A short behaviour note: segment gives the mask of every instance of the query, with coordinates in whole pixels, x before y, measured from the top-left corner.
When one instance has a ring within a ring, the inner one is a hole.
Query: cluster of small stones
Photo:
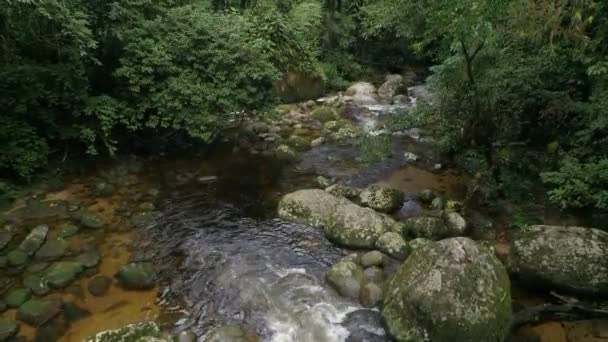
[[[119,223],[109,222],[89,205],[95,201],[80,203],[32,198],[27,206],[9,212],[6,222],[0,228],[0,313],[13,309],[15,319],[0,319],[0,341],[9,340],[18,334],[21,322],[37,328],[37,334],[42,336],[52,331],[61,335],[67,327],[66,323],[92,315],[87,310],[79,307],[73,302],[73,296],[48,298],[48,294],[57,291],[68,294],[81,292],[83,278],[89,278],[86,288],[92,296],[105,296],[113,285],[129,290],[144,290],[156,287],[156,277],[152,265],[146,262],[130,263],[122,266],[114,278],[98,274],[103,257],[95,244],[105,231],[119,231],[133,227],[133,222],[139,222],[154,210],[153,202],[159,193],[156,189],[137,190],[140,183],[136,174],[141,166],[126,166],[118,167],[102,173],[90,182],[89,191],[98,198],[109,197],[119,194],[127,198],[116,211],[120,218]],[[32,227],[26,223],[32,220],[50,222]]]

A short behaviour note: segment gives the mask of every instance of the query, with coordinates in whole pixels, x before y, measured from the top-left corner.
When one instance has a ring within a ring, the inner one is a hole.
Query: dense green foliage
[[[384,0],[367,7],[369,33],[373,33],[390,28],[410,39],[416,50],[435,61],[430,80],[435,96],[433,104],[419,111],[427,122],[432,122],[444,148],[468,164],[482,165],[473,171],[488,174],[477,178],[492,182],[504,194],[529,199],[533,188],[542,179],[548,187],[548,198],[561,207],[568,207],[608,209],[607,201],[608,121],[607,91],[608,73],[606,54],[608,47],[608,4],[603,1],[528,0]]]

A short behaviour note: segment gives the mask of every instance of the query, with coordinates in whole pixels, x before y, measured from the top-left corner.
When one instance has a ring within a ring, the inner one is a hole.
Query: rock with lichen
[[[386,285],[382,313],[390,334],[398,341],[437,342],[453,342],[503,341],[509,332],[512,313],[511,306],[510,283],[507,272],[495,255],[468,238],[458,237],[436,242],[424,248],[416,249]]]

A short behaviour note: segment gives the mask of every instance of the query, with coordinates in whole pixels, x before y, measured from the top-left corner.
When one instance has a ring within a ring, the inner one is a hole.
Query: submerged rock
[[[102,296],[106,294],[110,288],[112,284],[112,279],[108,277],[102,276],[97,276],[89,281],[87,288],[89,292],[94,296]]]
[[[0,341],[8,341],[19,332],[19,325],[16,321],[10,320],[0,319]]]
[[[11,241],[14,235],[14,233],[11,225],[7,225],[1,228],[0,229],[0,251],[4,249]]]
[[[358,300],[360,295],[361,288],[365,285],[366,278],[362,268],[357,262],[358,257],[355,255],[350,255],[342,259],[332,266],[326,274],[326,280],[339,294],[345,297]]]
[[[395,232],[387,232],[382,235],[376,242],[376,248],[394,258],[401,260],[405,260],[410,252],[410,248],[407,242],[403,239],[401,235]]]
[[[244,328],[238,325],[226,325],[221,327],[214,331],[211,335],[206,341],[211,342],[256,342],[257,338],[254,336],[250,336]]]
[[[380,314],[377,310],[365,309],[360,309],[348,314],[345,319],[341,324],[348,329],[350,333],[345,342],[386,342],[387,340],[385,330],[377,328],[382,326],[382,318]]]
[[[486,249],[479,247],[474,241],[467,238],[451,238],[434,243],[426,248],[416,249],[387,284],[382,314],[390,333],[399,341],[458,342],[503,341],[509,332],[511,316],[510,282],[505,268],[496,257]]]
[[[83,208],[78,211],[77,217],[82,226],[95,229],[103,227],[106,224],[103,218],[97,214],[88,209]]]
[[[23,281],[23,285],[31,290],[35,295],[42,296],[50,292],[50,288],[48,282],[44,276],[40,274],[32,274],[24,276]]]
[[[156,282],[156,274],[152,265],[146,262],[138,262],[134,263],[131,263],[124,266],[120,269],[116,276],[121,286],[126,289],[133,290],[142,290],[155,288]]]
[[[79,255],[76,259],[76,261],[80,262],[84,267],[89,268],[97,266],[100,262],[101,260],[101,256],[99,252],[95,249],[91,249],[91,250],[86,251]]]
[[[13,266],[21,266],[25,264],[28,260],[28,254],[23,251],[18,249],[12,251],[7,254],[7,259],[8,265]]]
[[[314,189],[297,191],[284,196],[279,203],[279,216],[287,220],[323,227],[325,235],[331,240],[348,247],[373,249],[378,238],[387,231],[394,231],[401,228],[392,218],[376,212],[368,208],[363,208],[343,198],[334,196],[325,191]]]
[[[58,300],[53,300],[31,299],[19,307],[17,314],[17,319],[34,326],[40,326],[59,314],[62,309],[62,303]]]
[[[62,257],[65,253],[68,243],[64,240],[60,238],[49,240],[41,246],[35,255],[37,259],[48,260],[53,260]]]
[[[69,223],[66,223],[59,226],[59,230],[58,237],[63,238],[71,237],[72,236],[79,232],[79,227],[73,224]]]
[[[84,270],[84,266],[80,262],[68,261],[62,261],[54,264],[47,270],[45,274],[45,278],[50,286],[54,288],[64,288],[75,280],[80,273]]]
[[[31,291],[26,288],[17,288],[9,291],[5,298],[6,305],[10,308],[16,308],[20,306],[24,303],[31,298]]]
[[[146,341],[145,338],[160,338],[160,330],[157,324],[151,321],[147,321],[145,322],[131,324],[118,329],[109,330],[101,332],[93,336],[87,338],[84,342],[138,342],[143,340]]]
[[[526,282],[536,286],[543,285],[547,287],[582,295],[608,295],[608,233],[593,228],[537,225],[525,228],[514,232],[511,237],[510,271]]]
[[[20,245],[20,249],[27,254],[31,256],[41,247],[45,240],[49,229],[47,225],[41,225],[34,228],[24,240]]]
[[[362,192],[360,196],[361,205],[362,204],[380,212],[389,213],[394,211],[400,208],[404,199],[404,194],[399,190],[382,186],[372,185]]]

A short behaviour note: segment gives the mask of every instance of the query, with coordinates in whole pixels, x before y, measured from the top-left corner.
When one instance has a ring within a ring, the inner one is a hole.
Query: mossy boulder
[[[26,274],[23,279],[23,285],[32,291],[35,295],[42,296],[47,294],[51,291],[47,280],[43,274]]]
[[[412,238],[419,238],[419,237],[433,240],[437,240],[448,237],[462,236],[462,231],[458,229],[454,229],[446,224],[443,219],[436,217],[416,217],[414,218],[410,218],[403,221],[404,225],[403,235]]]
[[[45,241],[49,229],[47,225],[41,225],[34,228],[23,241],[19,247],[22,251],[31,256],[40,248]]]
[[[70,261],[62,261],[54,264],[49,267],[45,274],[45,278],[50,286],[54,288],[64,288],[75,280],[80,273],[84,270],[84,266],[80,262]]]
[[[156,274],[152,265],[152,264],[145,262],[137,262],[128,264],[122,267],[116,275],[120,285],[125,289],[134,290],[145,290],[154,288],[156,284]]]
[[[414,251],[387,284],[382,314],[390,334],[399,341],[434,342],[453,342],[503,341],[509,332],[512,312],[511,307],[510,282],[506,270],[496,256],[484,248],[480,248],[474,241],[467,238],[458,237],[443,240]]]
[[[377,248],[384,253],[396,259],[401,260],[405,260],[410,252],[410,248],[408,244],[402,237],[399,233],[393,232],[385,232],[376,242],[376,248]]]
[[[19,249],[17,249],[12,251],[7,254],[7,261],[9,266],[21,266],[25,264],[28,260],[28,256],[27,253]]]
[[[366,279],[363,269],[358,262],[358,257],[354,254],[343,258],[331,267],[326,274],[326,281],[342,296],[353,299],[358,300],[360,295],[361,288],[365,285]]]
[[[278,210],[279,216],[287,220],[322,227],[326,236],[331,240],[337,243],[348,247],[373,249],[378,238],[387,231],[394,231],[398,225],[392,218],[369,209],[361,207],[341,197],[334,196],[325,191],[317,189],[307,189],[298,191],[285,195],[280,201]]]
[[[404,194],[400,191],[396,189],[377,185],[373,185],[364,190],[360,195],[360,203],[380,212],[390,213],[400,208],[403,203],[404,198]]]
[[[40,326],[47,322],[59,314],[62,309],[62,301],[56,300],[30,299],[30,300],[21,305],[17,311],[17,319],[34,326]]]
[[[315,109],[311,112],[311,116],[315,119],[323,123],[329,122],[330,121],[334,121],[337,119],[337,115],[334,109],[330,107],[320,107]]]
[[[161,333],[160,329],[156,323],[151,321],[142,322],[128,325],[118,329],[109,330],[101,332],[93,336],[87,338],[84,342],[138,342],[146,338],[160,338]]]
[[[58,237],[63,238],[71,237],[72,236],[79,232],[79,227],[73,224],[69,223],[66,223],[59,226],[58,229],[59,230]]]
[[[426,246],[433,243],[433,241],[428,239],[422,238],[416,238],[409,241],[408,244],[412,252],[416,250]]]
[[[347,199],[352,200],[358,199],[358,197],[361,192],[361,190],[357,188],[351,187],[341,184],[333,184],[324,189],[325,191],[335,196],[339,197],[343,197]]]
[[[512,233],[510,238],[511,251],[509,260],[510,270],[526,283],[536,286],[542,286],[576,294],[608,296],[608,233],[597,229],[580,227],[548,226],[538,225],[525,228]]]
[[[274,154],[277,159],[288,161],[292,161],[298,158],[296,151],[293,150],[290,146],[286,145],[280,145],[274,150]]]
[[[465,219],[461,215],[461,214],[455,211],[447,211],[443,214],[443,218],[448,229],[448,230],[452,236],[462,236],[465,234],[467,227],[467,223]]]

